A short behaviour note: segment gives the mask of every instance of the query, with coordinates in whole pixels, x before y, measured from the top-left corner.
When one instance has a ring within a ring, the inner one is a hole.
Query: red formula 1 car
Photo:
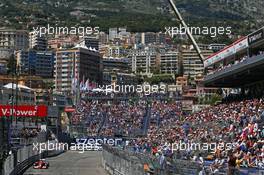
[[[45,159],[41,159],[37,161],[33,164],[33,168],[36,169],[48,169],[49,165],[49,164]]]

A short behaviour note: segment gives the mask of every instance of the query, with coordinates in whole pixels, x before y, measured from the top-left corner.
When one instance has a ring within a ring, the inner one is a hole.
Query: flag
[[[89,85],[89,79],[87,79],[85,83],[85,91],[89,91],[90,90]]]
[[[82,80],[80,83],[80,88],[79,86],[81,92],[82,91],[84,90],[84,82]]]
[[[80,86],[79,89],[80,87],[80,91],[84,91],[85,89],[85,79],[83,75],[83,78],[81,82],[80,81]]]
[[[72,83],[72,87],[71,90],[72,88],[72,93],[76,92],[75,91],[75,83],[74,70],[73,70],[71,75]]]
[[[76,87],[79,85],[78,82],[79,77],[78,79],[79,76],[78,69],[77,65],[78,66],[76,62],[75,65],[73,68],[71,78],[72,76],[72,91],[73,93],[77,91],[78,88]]]
[[[92,82],[92,89],[95,89],[96,87],[96,82]]]
[[[78,88],[79,82],[79,73],[78,75],[79,71],[78,73],[77,62],[75,65],[75,90],[79,89]]]
[[[96,88],[97,87],[95,82],[93,80],[92,82],[88,82],[89,84],[89,90],[92,90]]]

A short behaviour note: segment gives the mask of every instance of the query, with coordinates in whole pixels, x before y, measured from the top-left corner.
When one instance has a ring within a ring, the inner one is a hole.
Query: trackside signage
[[[102,144],[105,144],[110,146],[114,146],[121,145],[123,141],[123,139],[121,138],[115,138],[105,137],[107,138],[99,137],[91,137],[87,138],[78,138],[77,137],[76,142],[79,146],[80,144],[83,145],[87,145],[94,146],[94,145],[98,146],[102,146]]]
[[[25,105],[13,106],[12,108],[12,105],[0,105],[0,117],[8,117],[12,116],[17,117],[46,117],[47,115],[47,106],[41,105],[36,106],[32,105]]]
[[[264,29],[263,28],[253,33],[248,36],[248,41],[249,45],[251,45],[258,42],[262,40],[264,40]]]
[[[75,112],[75,108],[71,107],[67,107],[69,106],[65,107],[64,111],[67,112]]]

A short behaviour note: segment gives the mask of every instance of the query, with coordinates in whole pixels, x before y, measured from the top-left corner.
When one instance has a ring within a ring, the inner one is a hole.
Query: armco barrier
[[[14,155],[12,154],[9,156],[8,156],[3,164],[3,170],[2,174],[5,175],[7,175],[11,173],[11,172],[14,168]]]
[[[18,175],[23,174],[24,171],[36,161],[42,158],[45,158],[55,156],[64,152],[65,151],[45,151],[41,153],[40,153],[33,149],[33,145],[28,145],[30,146],[26,146],[20,149],[8,156],[3,165],[3,175]],[[17,161],[15,163],[15,156]]]
[[[10,175],[18,175],[23,174],[26,169],[36,161],[40,159],[41,158],[43,158],[45,153],[43,153],[41,154],[32,156],[20,163],[15,167],[14,168],[10,173]]]
[[[15,170],[17,165],[18,167],[20,164],[24,162],[31,157],[38,155],[38,153],[39,152],[33,151],[33,146],[31,145],[27,146],[25,146],[15,151],[15,149],[12,154],[8,156],[3,165],[4,171],[4,173],[2,174],[7,175],[12,174],[13,170]]]
[[[35,155],[25,160],[17,165],[10,174],[11,175],[18,175],[23,174],[26,170],[27,169],[31,166],[33,165],[33,163],[40,159],[43,159],[44,158],[56,156],[62,153],[64,151],[46,151],[40,154],[36,155]]]

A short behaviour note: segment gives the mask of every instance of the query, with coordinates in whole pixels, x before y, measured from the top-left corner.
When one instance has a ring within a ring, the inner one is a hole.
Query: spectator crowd
[[[117,102],[111,102],[113,103],[105,102],[100,102],[96,101],[90,102],[83,102],[78,106],[76,111],[73,115],[72,122],[76,125],[85,123],[86,129],[87,127],[87,132],[89,136],[105,136],[126,135],[130,135],[136,133],[140,133],[142,129],[144,121],[144,117],[146,113],[146,102],[141,100],[133,102],[123,102],[125,101]]]
[[[38,128],[21,128],[23,129],[12,130],[11,137],[14,138],[26,138],[24,139],[32,138],[37,136],[41,130]]]
[[[150,116],[147,115],[147,102],[143,100],[134,101],[106,102],[83,102],[78,108],[78,115],[73,116],[73,121],[79,123],[85,122],[88,134],[95,136],[131,136],[134,138],[127,141],[126,148],[135,152],[139,152],[164,159],[180,159],[193,161],[205,166],[206,162],[210,162],[207,167],[212,172],[218,172],[223,168],[229,167],[230,172],[236,168],[264,168],[264,148],[263,144],[264,140],[264,99],[251,99],[220,104],[206,108],[198,112],[190,114],[185,114],[182,110],[182,105],[180,101],[175,101],[171,102],[158,100],[151,100]],[[147,125],[147,132],[145,136],[137,137],[133,137],[133,133],[140,133]],[[199,147],[186,146],[185,149],[180,149],[179,145],[190,145],[195,144]],[[204,150],[203,144],[211,145]],[[145,119],[149,116],[149,120]]]
[[[264,53],[264,51],[261,51],[257,52],[257,53],[250,56],[246,55],[245,55],[242,57],[240,57],[233,61],[225,64],[226,65],[222,64],[216,68],[212,70],[209,73],[208,71],[208,75],[214,74],[221,71],[221,70],[225,70],[227,68],[231,67],[240,63],[242,63],[247,60],[252,59],[250,58],[255,57],[259,55],[263,55]]]
[[[170,104],[154,103],[152,110],[152,119],[158,121],[151,124],[146,138],[139,138],[134,140],[129,143],[128,147],[132,147],[133,151],[138,152],[143,152],[151,154],[154,156],[163,156],[170,158],[185,159],[200,162],[198,163],[204,164],[206,160],[210,162],[210,168],[212,172],[217,172],[227,164],[231,170],[239,167],[252,168],[264,168],[264,138],[264,103],[263,99],[252,99],[213,106],[196,113],[187,115],[186,116],[182,115],[180,103]],[[184,147],[185,149],[180,149],[174,146],[183,145],[183,144],[188,145],[195,144],[202,145],[206,143],[215,147],[205,149],[195,149],[198,147]],[[225,146],[229,143],[230,147]],[[217,146],[219,145],[224,145],[221,147]]]

